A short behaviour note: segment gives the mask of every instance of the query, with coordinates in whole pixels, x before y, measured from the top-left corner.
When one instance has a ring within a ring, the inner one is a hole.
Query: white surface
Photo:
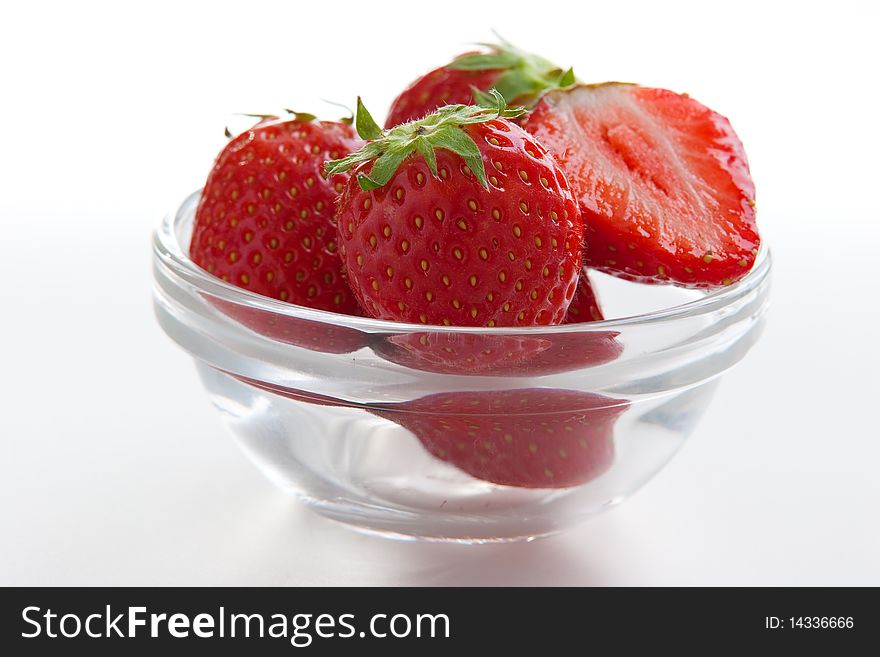
[[[324,20],[341,12],[284,2],[245,16],[242,4],[193,7],[150,3],[150,9],[108,5],[5,8],[0,27],[3,144],[0,162],[0,363],[0,584],[634,584],[880,584],[880,434],[876,415],[880,364],[876,245],[879,237],[875,66],[880,13],[864,2],[827,5],[732,6],[716,14],[703,3],[589,4],[567,16],[500,15],[495,2],[465,21],[461,7],[425,18],[413,3],[359,26],[350,10],[339,27],[327,28]],[[687,91],[731,117],[749,151],[759,196],[759,220],[776,258],[773,308],[765,337],[742,364],[728,375],[696,434],[667,469],[622,507],[570,533],[530,544],[470,547],[397,543],[361,536],[307,513],[271,486],[239,453],[203,394],[189,359],[163,335],[151,317],[148,233],[177,198],[199,185],[218,147],[229,113],[289,106],[310,110],[319,96],[350,102],[360,92],[378,113],[410,78],[458,51],[462,42],[488,38],[488,28],[561,62],[574,62],[582,79],[627,79]],[[575,3],[542,2],[541,8],[575,7]]]

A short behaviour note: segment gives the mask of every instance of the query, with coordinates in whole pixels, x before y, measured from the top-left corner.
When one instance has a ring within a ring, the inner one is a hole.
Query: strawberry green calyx
[[[282,110],[286,113],[286,116],[281,116],[277,114],[243,113],[237,113],[238,116],[242,116],[264,120],[281,120],[301,122],[309,122],[317,119],[316,115],[308,113],[298,112],[286,108]]]
[[[366,191],[380,188],[389,181],[406,158],[416,153],[422,156],[434,177],[438,177],[435,150],[439,148],[454,152],[462,158],[484,188],[489,188],[480,151],[476,143],[463,128],[468,125],[488,122],[500,118],[514,118],[524,113],[525,109],[521,107],[508,108],[500,93],[492,88],[486,95],[487,100],[491,100],[492,105],[448,105],[421,119],[400,125],[388,130],[381,129],[358,98],[355,126],[360,137],[367,141],[366,145],[354,153],[344,158],[326,162],[324,168],[327,175],[341,173],[363,163],[372,161],[373,165],[368,174],[359,172],[357,179],[361,188]]]
[[[235,113],[234,116],[238,116],[256,119],[260,121],[281,121],[308,122],[317,120],[317,116],[313,114],[293,111],[284,107],[283,111],[287,116],[281,116],[277,114],[247,113],[243,112]],[[230,130],[229,126],[224,126],[224,135],[229,139],[234,138],[238,134]],[[339,122],[346,122],[345,118]]]
[[[522,51],[499,37],[499,43],[482,43],[476,44],[488,48],[488,52],[470,53],[459,56],[448,65],[448,69],[477,71],[482,70],[499,70],[504,71],[493,85],[508,103],[519,102],[536,97],[546,90],[567,87],[577,82],[572,68],[564,69],[537,55]],[[485,93],[474,88],[474,99],[481,104],[485,104],[486,100]]]

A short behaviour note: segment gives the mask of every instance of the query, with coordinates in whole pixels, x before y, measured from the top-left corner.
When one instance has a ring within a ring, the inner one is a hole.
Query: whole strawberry
[[[727,119],[686,95],[619,82],[553,90],[543,96],[522,124],[555,154],[574,190],[588,230],[585,263],[591,267],[631,280],[705,288],[731,284],[746,275],[754,262],[760,242],[755,215],[755,191],[742,145]]]
[[[232,139],[218,156],[206,183],[196,213],[189,253],[195,263],[225,281],[259,294],[295,304],[347,314],[362,314],[345,280],[337,251],[338,244],[333,214],[336,199],[349,177],[341,172],[327,179],[321,174],[324,161],[345,156],[358,148],[360,143],[351,126],[340,122],[317,121],[310,115],[297,114],[289,118],[266,117],[246,132]]]
[[[524,52],[502,40],[499,44],[479,44],[486,48],[486,52],[470,52],[460,55],[448,64],[431,71],[415,81],[394,100],[385,124],[387,128],[421,118],[442,106],[450,104],[471,104],[485,99],[485,93],[491,88],[495,88],[510,105],[530,105],[540,93],[548,89],[567,86],[575,82],[572,70],[564,70],[540,56]]]
[[[382,132],[359,102],[357,121],[359,134],[370,142],[354,155],[325,165],[330,175],[356,168],[342,194],[337,211],[340,250],[352,290],[366,312],[376,318],[424,324],[490,327],[561,324],[576,288],[581,262],[583,230],[581,218],[565,177],[545,149],[508,118],[519,112],[504,108],[503,99],[495,93],[496,108],[450,105],[423,119]]]

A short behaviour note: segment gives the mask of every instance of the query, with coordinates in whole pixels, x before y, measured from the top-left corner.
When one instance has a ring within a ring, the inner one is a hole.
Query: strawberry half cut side
[[[742,145],[727,119],[684,94],[616,82],[550,91],[544,95],[522,125],[553,153],[568,178],[583,213],[586,234],[585,265],[631,280],[707,288],[731,284],[744,276],[753,265],[760,242],[755,219],[755,191]]]

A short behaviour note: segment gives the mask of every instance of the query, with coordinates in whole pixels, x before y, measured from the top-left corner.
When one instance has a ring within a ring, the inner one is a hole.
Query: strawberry
[[[567,175],[583,213],[588,234],[584,262],[591,267],[632,280],[706,288],[729,284],[743,277],[754,263],[760,241],[755,222],[755,193],[743,147],[727,119],[685,95],[628,84],[610,83],[598,85],[582,85],[546,93],[522,124],[554,153]]]
[[[595,290],[590,281],[588,272],[585,267],[581,273],[578,281],[578,285],[574,296],[569,306],[565,320],[565,324],[595,321],[602,321],[604,318]]]
[[[421,118],[441,107],[450,104],[469,104],[486,100],[485,92],[494,87],[510,105],[528,105],[544,90],[573,84],[575,79],[571,69],[566,71],[539,56],[523,52],[501,39],[501,44],[481,44],[488,52],[469,52],[458,56],[451,62],[426,74],[415,81],[394,100],[385,124],[387,128]]]
[[[349,177],[340,173],[328,179],[322,176],[322,166],[325,159],[341,157],[357,149],[360,143],[350,126],[340,122],[316,121],[311,115],[295,114],[289,119],[266,117],[249,130],[232,139],[218,156],[204,188],[196,213],[189,253],[194,262],[219,278],[255,293],[295,304],[347,314],[362,314],[345,280],[337,250],[337,237],[333,214],[336,198]]]
[[[627,407],[627,402],[589,393],[566,390],[533,388],[501,391],[453,392],[430,395],[411,402],[387,405],[372,412],[409,430],[432,455],[479,479],[501,485],[528,488],[562,488],[576,486],[595,479],[611,466],[614,456],[613,429],[616,420]]]
[[[503,99],[493,91],[496,108],[450,105],[424,119],[382,132],[359,102],[357,120],[359,134],[370,142],[356,154],[325,165],[330,175],[357,167],[342,193],[337,212],[340,250],[352,290],[366,312],[377,318],[415,323],[469,326],[521,326],[561,323],[576,288],[581,261],[583,227],[567,181],[546,150],[518,126],[505,119],[519,112],[504,108]]]

